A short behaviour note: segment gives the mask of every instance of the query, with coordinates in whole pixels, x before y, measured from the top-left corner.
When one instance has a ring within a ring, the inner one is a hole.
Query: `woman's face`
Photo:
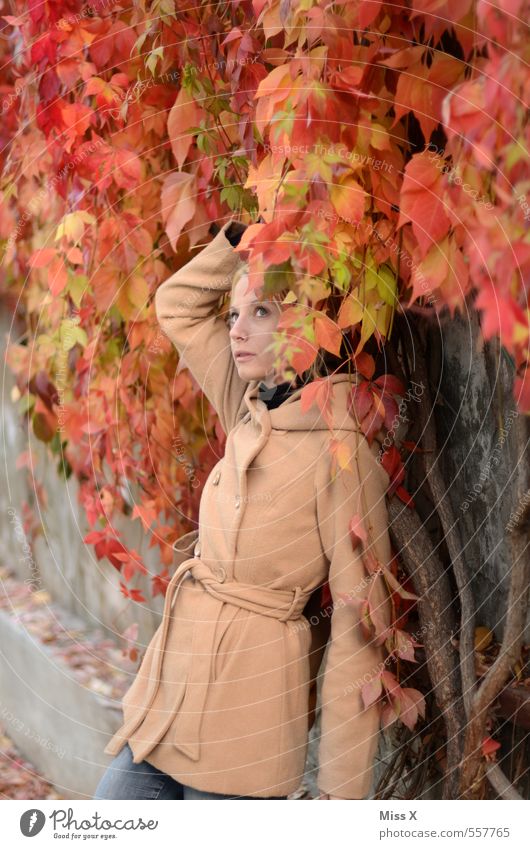
[[[274,386],[277,381],[273,368],[274,354],[272,350],[265,350],[270,346],[282,312],[281,303],[269,299],[259,301],[253,291],[247,293],[248,283],[248,275],[244,273],[233,288],[227,318],[232,352],[239,375],[244,381],[261,380],[268,386]],[[244,353],[249,356],[239,356]]]

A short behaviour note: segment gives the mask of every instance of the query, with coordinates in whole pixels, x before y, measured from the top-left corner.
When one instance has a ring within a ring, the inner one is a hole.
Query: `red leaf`
[[[383,691],[383,688],[380,676],[373,678],[364,685],[361,690],[362,699],[365,707],[366,708],[375,702],[381,695]]]
[[[114,166],[112,174],[114,181],[118,187],[127,190],[133,190],[137,188],[141,182],[142,170],[140,158],[134,153],[128,150],[121,149],[114,152]]]
[[[139,589],[130,589],[125,586],[121,581],[120,583],[120,589],[122,593],[126,598],[130,598],[135,601],[142,602],[147,601]]]
[[[393,375],[389,374],[384,374],[377,378],[374,382],[377,385],[386,393],[396,394],[402,396],[405,394],[405,390],[400,380]]]
[[[398,719],[398,715],[391,703],[385,703],[382,709],[381,716],[381,724],[384,729],[394,723]]]
[[[359,24],[362,29],[369,27],[373,22],[379,13],[382,4],[382,0],[360,0],[358,13],[359,17]]]
[[[143,574],[147,574],[147,570],[141,559],[139,554],[134,549],[130,549],[115,554],[115,558],[123,563],[122,572],[124,578],[127,582],[131,580],[138,571]]]
[[[353,357],[356,370],[364,377],[368,380],[371,380],[375,370],[375,361],[373,356],[364,351],[362,351]]]
[[[41,268],[47,266],[57,255],[56,249],[42,248],[34,251],[31,255],[29,262],[30,268]]]
[[[488,736],[483,739],[482,744],[482,751],[483,755],[487,758],[491,757],[495,751],[499,750],[501,744]]]
[[[398,695],[401,689],[399,683],[393,673],[388,670],[384,670],[381,674],[381,679],[386,691],[388,692],[389,696],[394,697]]]
[[[423,703],[423,697],[418,691],[411,688],[401,688],[400,697],[400,702],[399,719],[412,731],[417,722],[419,714],[418,695]]]
[[[165,567],[162,572],[152,578],[152,592],[153,598],[159,594],[165,597],[170,578],[168,569]]]
[[[332,597],[330,589],[329,583],[327,580],[323,585],[321,590],[320,599],[320,604],[321,608],[324,608],[332,602]]]
[[[412,509],[415,507],[415,503],[411,495],[407,491],[404,487],[400,486],[396,489],[395,493],[400,499],[404,504]]]
[[[361,428],[369,443],[373,442],[373,438],[380,430],[385,422],[390,430],[395,416],[393,411],[397,411],[397,406],[392,398],[383,396],[375,382],[364,381],[353,387],[348,400],[349,410],[353,406],[354,412],[360,423]]]
[[[391,431],[393,426],[397,419],[399,414],[399,409],[395,400],[387,395],[383,395],[382,401],[384,408],[384,424],[387,430]]]
[[[414,651],[414,647],[419,645],[410,634],[397,628],[393,629],[392,637],[393,650],[398,657],[412,662],[416,662]]]

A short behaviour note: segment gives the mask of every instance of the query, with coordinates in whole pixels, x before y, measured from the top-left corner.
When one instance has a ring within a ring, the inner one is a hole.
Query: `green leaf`
[[[35,404],[36,396],[30,392],[28,392],[21,396],[18,402],[18,410],[21,415],[25,415]]]
[[[226,202],[231,209],[235,210],[239,208],[240,191],[239,187],[235,186],[227,186],[221,190],[220,197],[221,201]]]
[[[343,291],[348,291],[351,279],[351,271],[344,262],[338,259],[331,264],[331,275],[334,283]]]
[[[379,268],[377,288],[382,299],[391,306],[394,306],[396,298],[397,282],[394,272],[387,266],[384,265]]]
[[[290,260],[286,260],[280,264],[270,265],[264,272],[264,284],[263,295],[269,297],[274,293],[280,291],[289,286],[289,281],[293,279],[293,271]]]
[[[77,308],[79,308],[81,304],[83,296],[87,291],[88,287],[88,279],[86,275],[78,275],[69,273],[68,291]]]
[[[182,74],[182,85],[190,95],[194,95],[200,92],[200,86],[197,79],[197,69],[190,62],[185,64]]]

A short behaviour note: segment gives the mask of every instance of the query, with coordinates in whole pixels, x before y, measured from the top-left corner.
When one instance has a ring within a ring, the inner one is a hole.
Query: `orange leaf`
[[[314,403],[317,403],[325,419],[329,422],[331,421],[331,412],[330,407],[333,389],[332,384],[327,378],[319,378],[313,381],[303,388],[301,394],[301,406],[302,412],[307,412]]]
[[[191,174],[176,172],[167,176],[164,181],[161,194],[162,210],[162,217],[166,232],[172,247],[176,253],[178,239],[185,225],[193,218],[196,208],[195,178]]]
[[[342,302],[339,311],[337,322],[339,328],[343,329],[357,324],[362,320],[364,309],[362,302],[358,299],[358,289],[354,289],[356,290],[348,295]]]
[[[340,182],[332,185],[330,192],[330,198],[333,205],[338,214],[344,221],[354,224],[358,224],[361,220],[364,214],[365,200],[367,195],[363,188],[353,176],[347,174]]]
[[[336,461],[341,469],[348,469],[351,471],[350,459],[351,461],[351,452],[347,442],[333,439],[330,440],[331,446],[331,450],[334,461]],[[334,474],[335,465],[332,469]]]
[[[426,142],[428,142],[433,131],[442,120],[442,105],[444,97],[451,89],[463,72],[464,68],[463,64],[454,57],[442,52],[435,54],[431,67],[419,61],[410,66],[399,75],[395,99],[395,116],[394,125],[406,112],[413,111],[422,129]]]
[[[375,361],[372,355],[371,355],[363,351],[354,357],[354,362],[356,370],[364,377],[368,380],[371,380],[375,371]]]
[[[142,522],[145,532],[149,531],[153,524],[153,523],[157,521],[157,512],[154,501],[150,500],[149,502],[141,504],[135,504],[133,509],[131,519],[140,518]]]
[[[433,155],[426,152],[413,155],[406,167],[400,198],[400,214],[398,224],[398,228],[408,221],[412,221],[412,228],[420,249],[421,257],[425,256],[433,244],[439,242],[448,232],[450,225],[450,221],[445,211],[445,205],[442,199],[443,193],[443,182],[441,170],[436,167]]]
[[[66,254],[68,261],[74,265],[78,265],[83,263],[83,256],[82,252],[79,248],[74,246],[69,249]]]
[[[193,140],[193,136],[190,132],[190,128],[198,126],[201,118],[201,109],[194,99],[188,92],[186,88],[182,87],[169,113],[167,125],[167,129],[173,153],[179,167],[182,168]]]
[[[337,356],[339,355],[342,342],[342,335],[341,330],[336,323],[322,313],[315,315],[315,320],[314,325],[317,344]]]
[[[57,256],[57,252],[55,250],[47,248],[41,248],[33,252],[30,257],[29,264],[31,268],[41,268],[49,265],[53,258]]]
[[[48,272],[48,282],[52,295],[55,296],[59,295],[67,285],[68,279],[67,273],[64,261],[61,257],[56,256],[49,265]]]
[[[470,284],[469,269],[465,262],[461,251],[456,244],[454,238],[447,236],[431,246],[421,263],[414,265],[411,277],[412,292],[409,301],[410,306],[418,297],[430,295],[435,289],[439,289],[443,297],[443,303],[448,306],[452,315],[459,304],[463,303]]]

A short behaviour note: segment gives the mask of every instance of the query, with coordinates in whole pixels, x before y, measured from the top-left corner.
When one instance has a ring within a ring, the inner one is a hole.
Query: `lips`
[[[245,360],[249,358],[254,356],[254,354],[247,352],[236,352],[234,357],[238,360]]]

